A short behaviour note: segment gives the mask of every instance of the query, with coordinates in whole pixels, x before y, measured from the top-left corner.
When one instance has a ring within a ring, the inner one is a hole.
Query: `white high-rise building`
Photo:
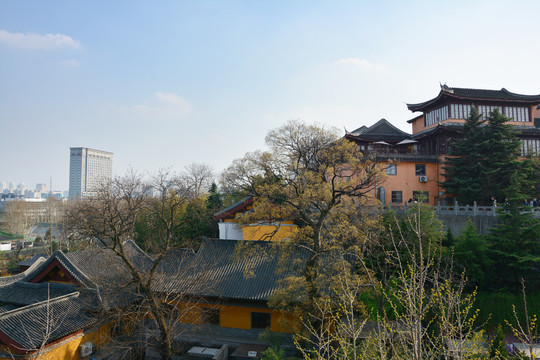
[[[94,196],[96,189],[102,181],[107,180],[112,178],[112,171],[113,153],[89,148],[75,147],[77,148],[70,148],[70,170],[69,193],[69,198],[78,198],[90,196]]]

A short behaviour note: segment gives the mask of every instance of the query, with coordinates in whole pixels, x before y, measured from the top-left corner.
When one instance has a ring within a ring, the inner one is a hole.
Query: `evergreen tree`
[[[522,192],[523,177],[516,171],[511,178],[511,185],[508,190],[511,196],[498,216],[500,221],[491,231],[489,238],[491,256],[494,266],[492,273],[495,286],[508,288],[517,292],[520,288],[520,279],[525,278],[531,285],[540,286],[540,275],[538,271],[540,264],[540,220],[528,211],[530,207],[524,205],[525,196]]]
[[[454,246],[455,240],[451,229],[449,228],[447,228],[446,235],[443,237],[442,242],[442,246],[448,248]]]
[[[485,283],[487,273],[491,261],[488,255],[488,244],[484,236],[477,233],[473,223],[470,218],[466,223],[464,230],[462,230],[456,241],[454,249],[454,254],[455,262],[459,270],[465,271],[468,281],[470,285],[483,287]]]
[[[223,208],[223,200],[221,199],[221,195],[218,191],[217,185],[213,182],[210,188],[209,193],[207,199],[207,207],[209,211],[216,212]]]
[[[511,178],[522,165],[518,160],[521,143],[517,137],[513,127],[506,123],[512,119],[501,114],[497,108],[489,114],[485,131],[486,137],[485,148],[487,151],[484,155],[483,161],[485,165],[484,170],[485,187],[484,191],[484,195],[491,196],[501,200],[510,195],[509,190]],[[518,172],[519,175],[525,178],[526,174]]]
[[[486,135],[481,117],[476,108],[473,107],[464,125],[463,133],[462,137],[453,141],[449,157],[446,158],[446,164],[443,168],[445,172],[445,181],[441,184],[445,189],[447,193],[456,195],[460,203],[465,203],[472,204],[473,201],[482,199],[484,194],[483,183],[485,170],[483,165],[486,154]]]
[[[536,183],[534,175],[535,169],[535,162],[531,160],[525,161],[519,161],[521,143],[517,137],[513,127],[507,123],[511,119],[502,115],[497,108],[487,116],[487,121],[482,121],[482,115],[473,107],[469,116],[464,125],[462,138],[454,140],[449,155],[446,159],[445,174],[445,181],[441,184],[445,189],[447,193],[456,195],[459,202],[471,204],[475,201],[491,204],[489,198],[493,197],[501,202],[512,193],[509,190],[512,175],[516,173],[522,178],[522,184],[527,183],[527,188],[531,190]]]

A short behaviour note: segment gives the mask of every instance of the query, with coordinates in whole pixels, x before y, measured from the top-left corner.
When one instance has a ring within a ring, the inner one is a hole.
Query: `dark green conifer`
[[[521,277],[534,286],[540,286],[540,275],[538,271],[540,267],[540,220],[531,213],[529,206],[524,205],[525,196],[521,190],[523,179],[516,171],[511,178],[511,185],[508,190],[511,195],[499,212],[498,216],[500,221],[491,231],[489,238],[491,256],[494,267],[492,273],[494,278],[492,284],[515,291],[519,291]]]
[[[462,137],[453,141],[449,155],[446,159],[446,166],[443,167],[445,180],[442,184],[448,194],[453,194],[457,197],[459,202],[465,204],[471,204],[482,199],[484,195],[483,183],[485,170],[484,167],[484,161],[486,154],[486,136],[481,117],[476,108],[473,107],[464,125]]]
[[[501,201],[510,195],[509,190],[511,178],[520,167],[519,159],[521,143],[517,137],[513,127],[507,123],[511,119],[501,114],[497,108],[489,114],[485,131],[486,139],[484,148],[486,151],[483,162],[484,164],[484,174],[485,184],[484,193],[488,196],[493,196]],[[519,172],[517,174],[525,178],[525,174]]]
[[[470,218],[466,223],[465,227],[457,238],[454,249],[454,256],[455,262],[459,270],[465,271],[468,280],[468,284],[472,286],[477,286],[484,287],[486,282],[486,275],[490,265],[491,261],[488,255],[488,244],[484,236],[478,234]]]

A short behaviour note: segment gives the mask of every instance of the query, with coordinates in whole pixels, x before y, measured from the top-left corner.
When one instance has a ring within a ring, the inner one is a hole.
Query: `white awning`
[[[417,141],[415,140],[405,139],[395,145],[401,145],[408,144],[417,143]]]

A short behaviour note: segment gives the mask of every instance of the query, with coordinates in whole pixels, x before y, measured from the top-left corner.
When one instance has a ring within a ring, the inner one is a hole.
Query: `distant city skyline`
[[[163,167],[179,171],[191,163],[206,163],[218,172],[248,152],[263,148],[266,133],[292,119],[316,122],[345,131],[372,125],[383,117],[410,134],[411,128],[407,121],[419,114],[408,111],[405,104],[423,101],[439,91],[439,82],[455,87],[499,90],[503,87],[514,93],[535,95],[540,93],[538,26],[540,2],[533,0],[492,0],[437,2],[423,0],[412,2],[382,1],[257,1],[241,0],[173,1],[153,2],[140,0],[111,2],[52,0],[41,2],[26,0],[5,0],[0,2],[0,142],[0,180],[32,184],[53,182],[53,190],[67,190],[69,186],[69,148],[79,146],[106,150],[116,154],[112,174],[119,175],[132,168],[142,173],[154,172]]]

